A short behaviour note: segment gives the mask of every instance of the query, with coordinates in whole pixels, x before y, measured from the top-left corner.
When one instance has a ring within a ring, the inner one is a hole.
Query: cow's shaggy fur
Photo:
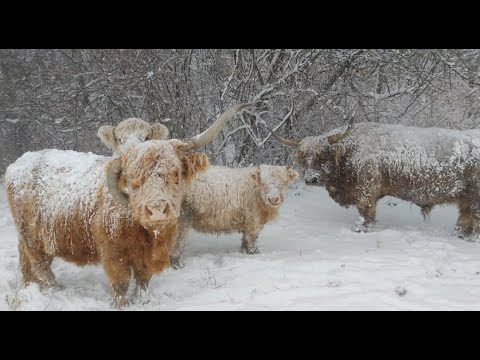
[[[172,263],[175,267],[182,266],[182,255],[189,229],[192,228],[203,233],[218,234],[239,232],[243,234],[241,249],[248,254],[258,253],[256,241],[265,224],[273,220],[277,217],[279,209],[285,198],[289,185],[299,176],[298,172],[290,168],[282,166],[261,165],[257,167],[235,169],[217,166],[212,166],[195,180],[185,196],[179,221],[179,236],[174,250],[171,257]]]
[[[7,169],[5,182],[10,208],[18,231],[20,263],[24,283],[35,282],[42,288],[51,287],[60,288],[51,269],[51,262],[56,256],[80,265],[101,263],[109,280],[112,290],[113,306],[119,308],[128,304],[127,292],[132,272],[136,281],[137,291],[146,291],[150,277],[170,265],[169,256],[177,235],[177,221],[184,191],[195,174],[206,169],[209,163],[206,155],[182,150],[185,144],[177,140],[164,141],[150,141],[130,146],[117,155],[122,171],[117,186],[129,195],[129,205],[120,205],[113,200],[107,185],[107,174],[115,159],[91,154],[54,150],[46,150],[25,154]],[[166,212],[162,221],[156,221],[149,209],[159,208]]]
[[[359,123],[354,125],[352,133],[339,142],[330,144],[328,138],[335,134],[344,132],[345,128],[333,130],[325,135],[306,137],[295,146],[294,157],[303,169],[306,184],[324,186],[333,200],[343,206],[356,205],[361,217],[355,230],[366,231],[375,220],[377,200],[388,195],[409,201],[419,206],[426,217],[434,205],[450,203],[457,204],[460,212],[456,227],[458,235],[462,237],[471,237],[480,234],[480,130],[467,130],[463,131],[435,128],[423,128],[373,123]]]

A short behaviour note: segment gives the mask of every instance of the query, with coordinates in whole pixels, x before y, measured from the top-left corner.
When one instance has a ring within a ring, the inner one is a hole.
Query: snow
[[[450,166],[464,167],[466,163],[480,159],[480,130],[474,129],[465,131],[437,128],[424,128],[399,125],[371,123],[366,122],[354,124],[352,133],[342,141],[347,145],[354,144],[356,150],[351,159],[352,163],[359,165],[368,161],[380,164],[387,164],[393,168],[401,166],[408,166],[403,171],[409,170],[412,174],[426,168],[433,169],[439,171]],[[345,129],[341,127],[321,136],[308,137],[303,140],[300,146],[304,152],[318,153],[326,145],[327,137]]]
[[[152,278],[148,304],[134,303],[127,310],[480,310],[480,243],[464,241],[451,235],[457,216],[457,209],[447,206],[433,208],[430,222],[424,223],[418,206],[387,197],[379,203],[377,225],[371,233],[354,233],[351,229],[358,217],[357,211],[352,207],[347,210],[334,203],[323,188],[298,184],[291,191],[280,211],[279,220],[266,225],[258,240],[260,255],[245,255],[240,252],[240,235],[217,236],[203,235],[192,231],[184,253],[185,268],[178,270],[168,269]],[[20,289],[16,232],[8,211],[3,184],[0,191],[0,310],[109,310],[110,294],[105,274],[100,266],[78,267],[59,259],[54,260],[52,268],[59,282],[66,288],[54,293],[41,293],[36,284]]]
[[[94,203],[87,203],[97,189],[98,179],[103,176],[103,164],[109,158],[89,153],[82,153],[69,150],[65,151],[53,149],[36,152],[28,152],[23,155],[14,163],[7,168],[5,179],[14,184],[14,196],[21,196],[25,191],[29,191],[27,184],[36,178],[35,182],[44,186],[38,186],[35,191],[39,194],[39,206],[43,215],[52,218],[72,212],[80,205],[84,209],[92,207]]]

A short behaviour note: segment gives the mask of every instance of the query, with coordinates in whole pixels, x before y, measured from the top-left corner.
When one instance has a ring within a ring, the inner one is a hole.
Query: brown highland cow
[[[127,144],[112,157],[107,157],[71,151],[47,150],[26,153],[7,169],[5,180],[10,208],[19,236],[20,262],[24,283],[35,282],[42,288],[59,287],[51,270],[51,262],[55,256],[80,265],[101,263],[111,285],[114,308],[119,308],[128,304],[127,292],[132,272],[136,281],[137,293],[146,292],[151,275],[159,272],[170,264],[169,255],[177,237],[177,221],[180,214],[183,195],[193,177],[208,167],[208,158],[203,154],[188,151],[205,145],[210,142],[233,115],[248,104],[242,104],[229,109],[205,132],[185,142],[178,140],[155,140],[139,143]]]

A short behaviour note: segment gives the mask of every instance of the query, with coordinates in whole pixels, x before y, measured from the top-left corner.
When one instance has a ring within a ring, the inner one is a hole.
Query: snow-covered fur
[[[47,150],[26,153],[7,169],[5,182],[10,209],[18,231],[20,262],[24,283],[37,282],[41,288],[59,287],[50,266],[53,258],[59,257],[80,265],[101,263],[112,286],[113,306],[119,308],[128,304],[127,293],[132,271],[139,291],[146,291],[151,276],[170,265],[169,254],[174,245],[177,234],[177,222],[184,191],[195,174],[206,169],[208,165],[207,155],[183,150],[186,144],[178,140],[153,140],[126,147],[113,158],[71,151]],[[114,163],[119,164],[121,171],[116,185],[120,191],[128,194],[128,203],[124,205],[115,202],[107,184],[108,175]]]
[[[294,157],[305,171],[305,183],[324,186],[334,201],[343,206],[356,205],[361,217],[356,230],[361,231],[366,230],[375,220],[376,206],[378,199],[388,195],[409,201],[421,207],[422,213],[426,216],[435,204],[456,203],[461,211],[456,225],[459,236],[466,237],[479,234],[480,230],[480,130],[467,130],[463,131],[437,128],[424,128],[373,123],[356,123],[350,135],[338,143],[328,144],[328,136],[345,131],[344,128],[334,130],[324,135],[304,138],[295,148]]]
[[[255,242],[264,225],[277,217],[279,209],[285,198],[289,186],[299,175],[297,171],[285,166],[260,165],[256,167],[246,168],[231,168],[216,166],[209,167],[207,171],[199,175],[185,195],[179,222],[179,234],[177,242],[171,256],[172,266],[181,266],[181,258],[189,229],[192,228],[200,232],[215,234],[239,232],[243,234],[241,249],[249,254],[259,253]]]
[[[100,127],[97,134],[101,141],[114,152],[116,151],[118,147],[128,143],[143,142],[147,140],[167,140],[169,136],[169,131],[167,127],[160,123],[150,124],[139,118],[129,118],[122,121],[115,127],[113,126],[104,126]]]

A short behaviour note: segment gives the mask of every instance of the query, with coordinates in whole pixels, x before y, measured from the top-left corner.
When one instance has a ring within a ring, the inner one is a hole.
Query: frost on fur
[[[6,174],[6,184],[10,208],[17,227],[19,238],[20,265],[24,283],[35,282],[42,288],[60,288],[51,269],[51,262],[56,256],[80,265],[101,263],[110,281],[112,292],[112,305],[117,308],[125,306],[130,302],[126,296],[132,272],[140,293],[146,291],[151,276],[169,265],[169,253],[176,239],[177,220],[184,191],[185,179],[194,172],[203,170],[209,165],[205,155],[185,152],[177,150],[178,142],[157,140],[133,145],[125,148],[113,158],[71,151],[47,150],[26,153],[8,168]],[[114,185],[117,192],[128,194],[126,205],[115,202],[107,179],[115,163],[120,171]],[[184,157],[200,157],[193,169],[185,169],[192,161],[185,161]]]
[[[179,222],[179,233],[177,242],[171,257],[172,263],[176,268],[182,266],[181,258],[185,244],[188,231],[192,228],[200,232],[213,234],[242,233],[242,250],[248,254],[255,254],[259,252],[256,243],[258,236],[264,225],[277,217],[280,206],[284,202],[289,185],[298,178],[298,173],[294,170],[284,166],[261,165],[257,167],[236,169],[217,166],[212,166],[195,180],[185,196],[182,206],[182,211]]]
[[[388,195],[414,203],[421,208],[423,216],[427,218],[433,206],[449,203],[457,204],[460,214],[457,223],[457,228],[461,236],[468,237],[480,233],[480,130],[467,130],[463,131],[437,128],[425,128],[373,123],[359,123],[354,125],[353,131],[340,142],[330,143],[331,136],[342,133],[345,129],[335,129],[325,135],[306,137],[295,146],[294,156],[305,172],[305,182],[310,185],[324,186],[333,200],[343,206],[355,205],[364,220],[364,230],[375,221],[377,200]]]

